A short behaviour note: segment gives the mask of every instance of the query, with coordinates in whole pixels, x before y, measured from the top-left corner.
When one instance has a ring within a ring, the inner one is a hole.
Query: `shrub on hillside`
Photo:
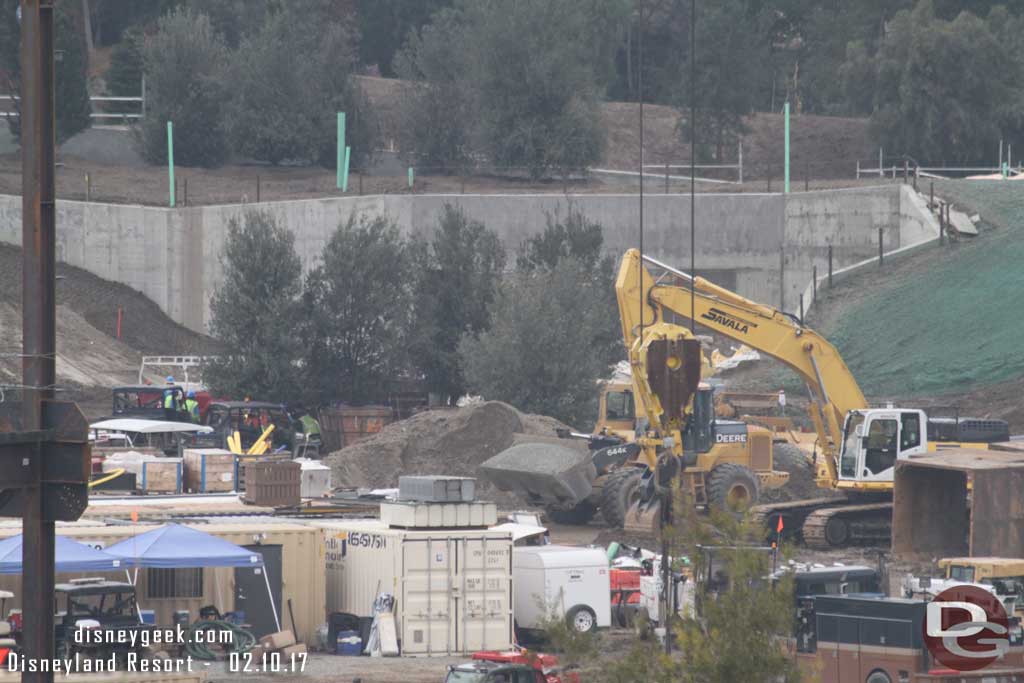
[[[258,32],[243,39],[232,59],[228,127],[234,151],[242,155],[276,164],[286,160],[334,164],[336,157],[336,113],[346,112],[346,138],[352,149],[352,165],[358,168],[374,149],[374,131],[366,101],[351,79],[357,41],[347,27],[337,22],[314,22],[300,10],[285,5],[278,11],[268,12]]]
[[[147,40],[143,53],[147,82],[147,111],[139,129],[142,151],[148,162],[156,164],[167,162],[167,121],[173,122],[175,162],[182,165],[213,167],[223,164],[229,153],[224,126],[224,91],[221,74],[228,54],[222,39],[214,30],[207,16],[179,7],[160,19],[157,32]]]

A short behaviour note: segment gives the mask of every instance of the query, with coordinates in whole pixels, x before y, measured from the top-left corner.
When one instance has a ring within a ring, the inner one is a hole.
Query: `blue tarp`
[[[263,567],[262,555],[196,529],[176,524],[170,524],[122,541],[105,549],[106,553],[122,559],[123,563],[130,566],[156,568],[235,567]]]
[[[88,572],[106,572],[123,570],[125,564],[122,559],[73,540],[67,537],[58,535],[55,539],[55,572],[71,573]],[[21,534],[0,541],[0,574],[20,574],[22,570],[22,554],[23,536]]]

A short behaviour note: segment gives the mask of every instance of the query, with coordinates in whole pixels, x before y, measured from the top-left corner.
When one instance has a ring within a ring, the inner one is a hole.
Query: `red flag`
[[[781,533],[784,529],[783,516],[779,515],[777,527],[777,533]]]

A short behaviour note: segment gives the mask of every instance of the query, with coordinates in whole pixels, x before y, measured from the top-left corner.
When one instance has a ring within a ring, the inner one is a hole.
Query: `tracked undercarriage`
[[[780,514],[783,522],[783,537],[801,541],[808,547],[826,549],[857,545],[862,546],[887,545],[891,538],[891,518],[893,505],[890,494],[872,496],[811,499],[773,504],[758,505],[750,510],[755,521],[763,525],[768,532],[774,534],[778,528],[778,521]]]

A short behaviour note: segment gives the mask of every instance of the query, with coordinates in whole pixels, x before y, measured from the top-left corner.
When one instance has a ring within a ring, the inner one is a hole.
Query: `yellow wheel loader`
[[[662,310],[642,321],[636,314],[640,304],[629,299],[630,284],[621,271],[616,286],[623,334],[631,369],[630,397],[636,402],[635,414],[641,417],[639,428],[630,429],[632,421],[626,410],[625,386],[619,385],[605,393],[596,435],[564,434],[588,439],[591,453],[548,450],[552,461],[537,462],[529,444],[518,444],[481,464],[480,474],[503,490],[512,491],[545,508],[556,522],[585,523],[599,510],[607,525],[651,533],[657,530],[660,500],[666,489],[655,481],[654,471],[679,475],[697,505],[743,510],[757,503],[762,489],[780,487],[788,478],[788,473],[772,470],[772,432],[763,428],[716,418],[713,389],[700,381],[705,364],[700,342],[686,328],[667,322]]]

